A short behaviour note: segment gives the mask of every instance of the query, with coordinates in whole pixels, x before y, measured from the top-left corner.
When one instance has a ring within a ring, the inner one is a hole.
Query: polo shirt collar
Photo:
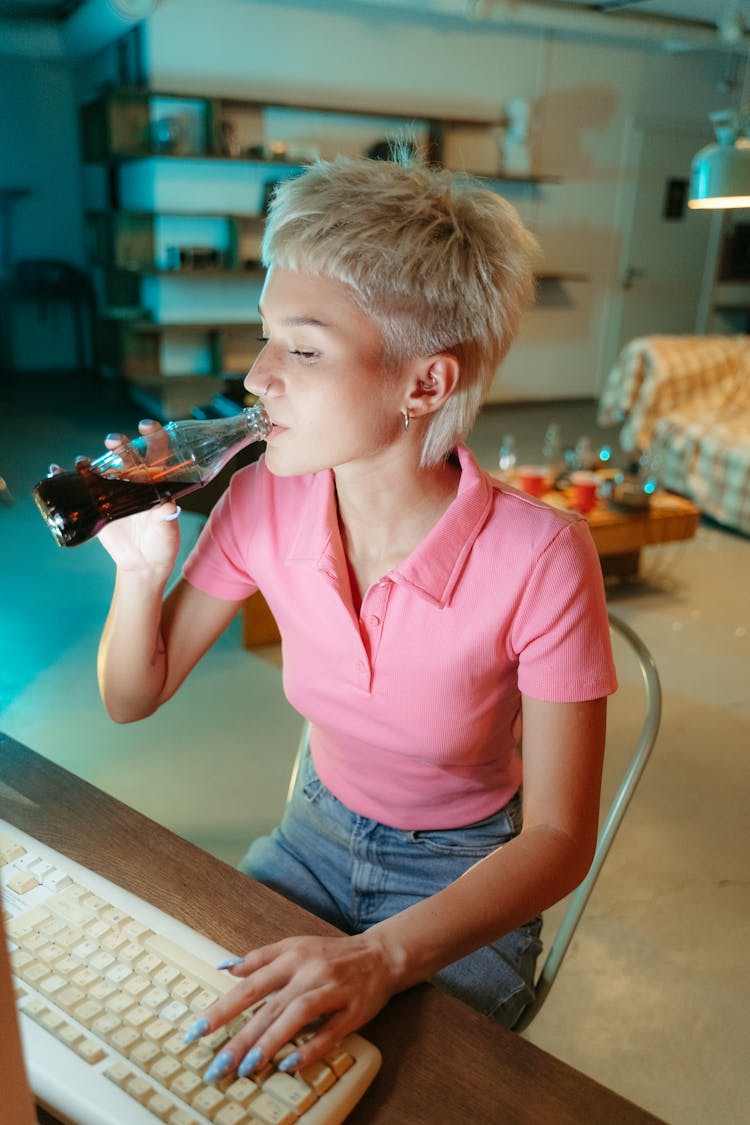
[[[401,564],[387,574],[394,583],[410,587],[429,600],[442,606],[448,603],[461,574],[467,557],[491,510],[493,490],[489,477],[480,470],[467,446],[457,445],[456,452],[462,470],[457,494],[450,506],[424,540]],[[293,545],[287,557],[287,562],[313,561],[322,571],[329,571],[338,560],[340,546],[333,472],[328,470],[316,475],[313,484],[313,495],[308,496],[301,515]]]

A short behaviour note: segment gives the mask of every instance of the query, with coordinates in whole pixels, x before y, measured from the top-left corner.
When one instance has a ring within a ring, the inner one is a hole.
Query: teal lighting
[[[709,115],[716,135],[716,141],[702,148],[694,157],[691,166],[688,206],[692,209],[721,209],[750,207],[750,140],[746,136],[750,122],[750,106],[738,111],[718,111]]]

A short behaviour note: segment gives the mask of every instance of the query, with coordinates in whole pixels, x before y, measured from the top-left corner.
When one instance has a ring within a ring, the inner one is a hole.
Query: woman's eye
[[[299,349],[291,349],[289,354],[299,356],[302,360],[311,361],[317,358],[318,353],[314,351]]]
[[[266,344],[268,341],[268,337],[260,335],[255,337],[256,341],[262,344]]]

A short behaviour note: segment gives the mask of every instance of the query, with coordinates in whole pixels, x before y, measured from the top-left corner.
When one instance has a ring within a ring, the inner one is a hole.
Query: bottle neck
[[[243,408],[241,416],[247,428],[248,435],[254,440],[263,440],[270,432],[272,427],[269,419],[262,404],[256,403],[255,405]]]

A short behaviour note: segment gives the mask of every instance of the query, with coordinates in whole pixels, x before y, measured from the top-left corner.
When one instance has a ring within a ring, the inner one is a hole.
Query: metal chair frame
[[[600,828],[594,857],[587,876],[573,893],[538,974],[535,986],[535,999],[524,1011],[514,1027],[515,1031],[524,1031],[540,1011],[556,978],[615,837],[645,768],[657,738],[661,720],[662,696],[660,680],[654,660],[648,648],[636,632],[616,615],[609,613],[610,630],[625,641],[637,659],[644,685],[646,698],[645,715],[635,748]],[[287,801],[291,798],[301,760],[309,739],[309,723],[305,721],[298,746],[288,790]]]
[[[660,681],[655,662],[649,650],[637,633],[616,615],[609,613],[610,630],[624,639],[637,658],[646,693],[646,710],[636,746],[599,830],[594,858],[587,876],[573,893],[538,974],[535,989],[535,999],[524,1011],[514,1027],[515,1031],[524,1031],[539,1013],[552,987],[618,830],[655,744],[661,721],[662,694]]]

